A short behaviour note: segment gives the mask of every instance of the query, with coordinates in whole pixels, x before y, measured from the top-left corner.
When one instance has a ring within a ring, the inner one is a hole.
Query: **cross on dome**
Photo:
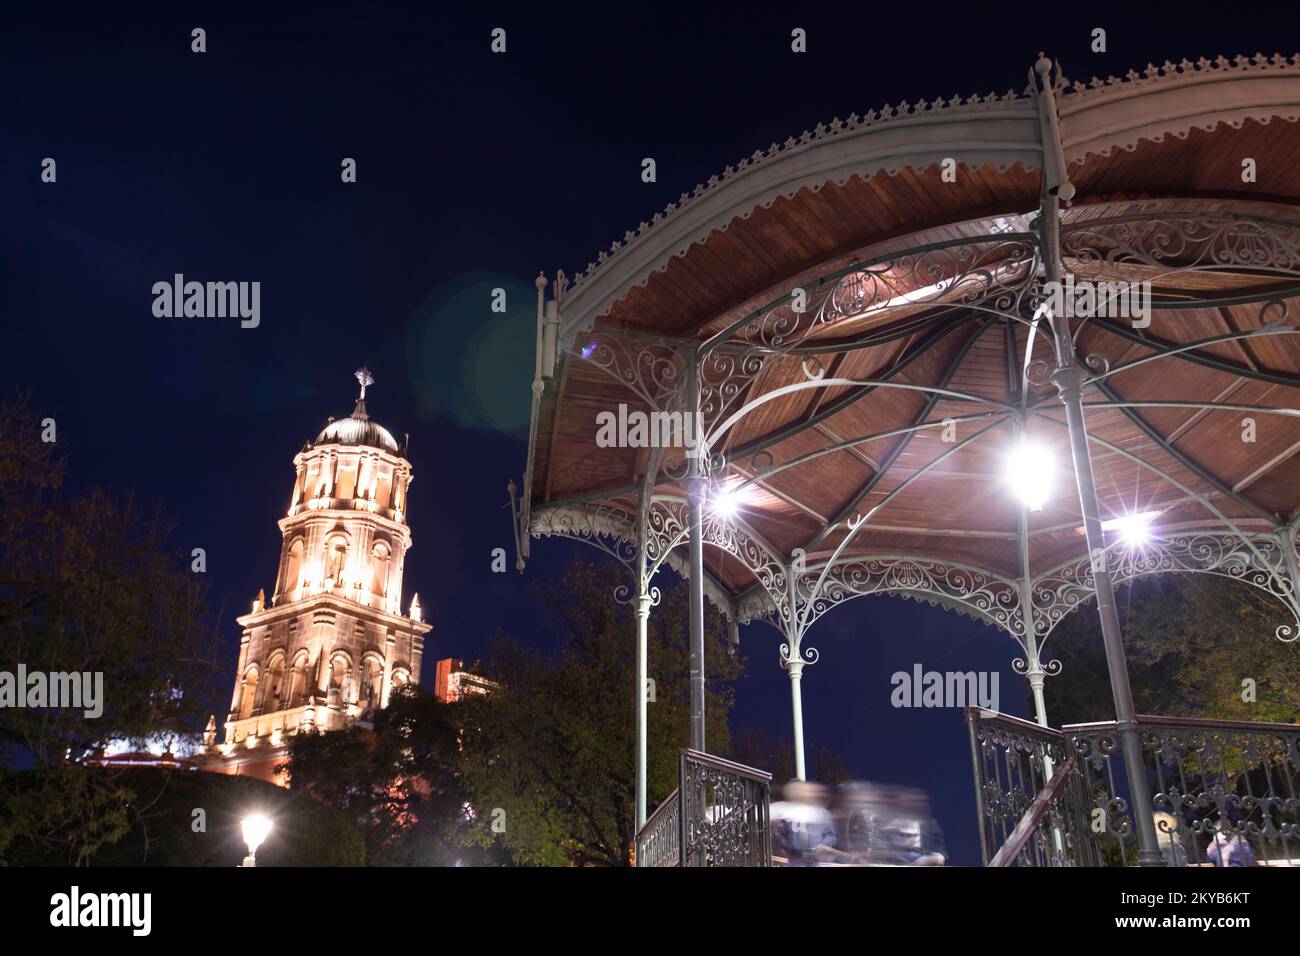
[[[367,367],[363,366],[354,372],[354,376],[360,384],[360,401],[365,399],[367,386],[374,384],[374,379]]]

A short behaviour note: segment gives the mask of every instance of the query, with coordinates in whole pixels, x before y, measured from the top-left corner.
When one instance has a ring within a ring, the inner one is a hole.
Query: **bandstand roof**
[[[1094,375],[1083,396],[1099,499],[1105,516],[1155,512],[1160,533],[1274,533],[1300,516],[1300,417],[1260,410],[1295,410],[1300,392],[1300,337],[1292,333],[1300,294],[1300,57],[1258,57],[1150,67],[1142,74],[1058,86],[1050,125],[1034,92],[908,104],[824,124],[728,168],[626,236],[572,281],[557,280],[560,350],[535,411],[522,513],[527,532],[547,534],[546,513],[590,505],[633,517],[645,486],[667,503],[684,498],[679,451],[597,447],[596,414],[626,404],[631,410],[675,409],[684,375],[682,348],[703,347],[700,369],[717,486],[739,489],[741,526],[782,561],[803,548],[809,568],[829,558],[851,533],[840,560],[905,557],[984,572],[1000,579],[1036,578],[1087,556],[1062,406],[1045,374],[1053,364],[1052,343],[1034,319],[1030,289],[1041,276],[1036,224],[1045,174],[1059,155],[1075,194],[1060,214],[1063,266],[1081,280],[1149,282],[1154,305],[1148,327],[1124,318],[1077,320],[1077,351]],[[1056,479],[1045,507],[1027,518],[1028,569],[1022,566],[1018,502],[1009,494],[1003,468],[1018,423],[1055,454]],[[704,554],[712,587],[733,599],[759,591],[753,564],[713,547]],[[740,406],[796,384],[730,423]],[[806,310],[793,311],[795,288],[807,292]],[[1254,160],[1255,180],[1243,183],[1243,161]]]

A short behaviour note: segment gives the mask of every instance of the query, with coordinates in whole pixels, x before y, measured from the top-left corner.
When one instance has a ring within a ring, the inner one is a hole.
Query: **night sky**
[[[299,15],[207,4],[80,13],[66,5],[39,23],[11,8],[0,42],[0,262],[0,354],[12,385],[31,392],[36,410],[55,417],[75,488],[93,484],[165,503],[179,549],[204,548],[233,676],[241,614],[261,586],[271,592],[295,454],[332,417],[349,415],[357,392],[351,372],[364,362],[377,379],[367,398],[371,417],[410,441],[412,550],[406,562],[405,599],[418,590],[432,631],[426,650],[425,684],[438,657],[479,658],[496,628],[545,647],[527,587],[550,579],[580,546],[538,540],[527,575],[490,573],[491,548],[512,550],[505,483],[524,469],[537,271],[580,271],[603,247],[730,163],[828,119],[901,101],[1022,88],[1039,49],[1059,58],[1071,80],[1199,56],[1291,52],[1296,34],[1256,17],[1200,23],[1186,14],[1075,12],[1053,24],[1048,4],[996,9],[856,5],[832,16],[796,4],[771,15],[747,5],[609,5],[596,9],[514,11],[478,4],[453,21],[429,3],[332,5]],[[808,634],[822,661],[804,672],[806,740],[842,752],[855,777],[920,786],[931,793],[955,863],[979,863],[967,739],[957,711],[892,709],[889,676],[898,669],[1000,670],[1002,711],[1025,716],[1024,682],[1009,667],[1019,648],[1006,635],[953,613],[900,599],[870,598],[833,610]],[[154,317],[152,286],[178,272],[192,279],[261,281],[261,326],[242,330],[237,319]],[[789,693],[774,631],[757,624],[741,632],[750,672],[740,683],[734,723],[789,734]],[[1108,28],[1109,54],[1088,52],[1092,27]],[[509,314],[489,312],[489,289],[508,289]],[[808,30],[809,54],[790,53],[790,30]],[[490,54],[490,30],[507,29],[508,53]],[[640,182],[642,157],[657,159],[658,183]],[[342,158],[357,159],[358,183],[340,183]],[[44,157],[57,159],[57,184],[39,181]],[[192,54],[190,30],[207,29],[207,53]]]

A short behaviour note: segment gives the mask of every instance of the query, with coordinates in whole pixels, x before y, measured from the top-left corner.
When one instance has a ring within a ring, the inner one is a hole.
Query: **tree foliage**
[[[539,603],[554,623],[561,643],[557,653],[546,656],[504,636],[494,641],[488,673],[502,686],[490,696],[464,703],[464,767],[478,824],[474,831],[479,841],[504,843],[519,862],[538,865],[629,865],[635,824],[635,705],[636,629],[631,608],[613,599],[626,593],[626,572],[618,566],[577,562],[568,567],[558,585],[538,594]],[[648,806],[651,811],[676,787],[678,751],[690,740],[688,589],[683,582],[659,579],[663,600],[650,614],[648,636],[648,673],[654,682],[654,700],[648,704]],[[710,752],[727,753],[729,746],[728,716],[734,703],[732,683],[741,671],[741,661],[727,644],[722,619],[706,606],[706,735]]]
[[[87,719],[83,709],[8,707],[0,709],[0,767],[29,766],[22,786],[0,787],[0,851],[19,837],[65,853],[67,862],[78,863],[125,832],[130,791],[115,773],[92,773],[72,762],[112,739],[141,738],[163,725],[194,725],[206,715],[205,694],[217,672],[215,631],[209,626],[203,588],[184,557],[168,545],[168,528],[158,513],[148,513],[131,500],[119,504],[98,488],[74,495],[62,493],[67,464],[54,443],[41,441],[42,422],[22,397],[0,402],[0,669],[16,674],[21,663],[30,672],[103,673],[103,714]]]
[[[792,736],[788,734],[777,734],[747,726],[733,735],[729,759],[771,773],[774,785],[780,785],[795,778],[795,756]],[[823,745],[813,745],[805,756],[806,768],[809,772],[809,779],[828,785],[847,782],[851,777],[843,755]]]
[[[1136,709],[1139,714],[1282,722],[1294,722],[1300,715],[1300,649],[1275,637],[1276,627],[1288,619],[1286,610],[1274,599],[1245,583],[1211,575],[1189,574],[1140,578],[1116,592]],[[1053,726],[1113,718],[1114,711],[1096,607],[1089,603],[1061,622],[1049,641],[1046,655],[1063,661],[1062,675],[1047,684],[1048,713]],[[1248,700],[1243,681],[1254,682],[1254,701]]]
[[[1135,708],[1138,714],[1223,720],[1294,723],[1300,715],[1300,649],[1276,638],[1277,626],[1287,621],[1287,610],[1268,594],[1239,581],[1203,574],[1173,574],[1139,579],[1116,591]],[[1061,675],[1050,680],[1046,692],[1049,719],[1054,726],[1114,719],[1114,707],[1096,607],[1089,603],[1064,620],[1051,637],[1047,650],[1064,664]],[[1177,785],[1192,795],[1220,785],[1240,796],[1267,792],[1270,779],[1284,793],[1295,792],[1295,775],[1286,765],[1260,766],[1248,754],[1228,746],[1204,766],[1195,749],[1182,757]],[[1112,811],[1108,831],[1098,842],[1107,865],[1134,863],[1137,842],[1129,840],[1127,861],[1113,832],[1120,816]],[[1212,803],[1194,813],[1212,830],[1220,810]],[[1103,784],[1099,778],[1093,797],[1100,798]]]
[[[461,830],[467,826],[466,798],[459,768],[459,732],[454,706],[443,703],[414,684],[393,691],[388,707],[375,713],[373,728],[358,726],[328,733],[302,734],[289,738],[287,773],[292,788],[344,812],[364,833],[367,857],[372,865],[452,865],[458,862],[484,862],[480,855],[466,854]]]
[[[362,832],[341,812],[316,801],[252,777],[145,767],[113,771],[106,768],[82,767],[88,775],[114,775],[132,795],[124,807],[128,828],[119,840],[99,847],[83,861],[91,866],[207,866],[229,867],[238,865],[247,853],[240,822],[251,812],[263,813],[273,819],[272,833],[256,853],[258,866],[363,866],[367,860]],[[12,862],[19,865],[66,865],[62,855],[37,845],[26,845],[18,850]]]

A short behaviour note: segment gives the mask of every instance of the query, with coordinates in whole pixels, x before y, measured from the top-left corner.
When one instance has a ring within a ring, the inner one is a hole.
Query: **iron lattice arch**
[[[601,329],[575,343],[569,355],[623,385],[653,413],[668,414],[699,403],[705,450],[701,459],[715,483],[738,473],[732,495],[769,487],[781,475],[815,467],[837,453],[894,442],[863,488],[788,559],[750,523],[709,519],[705,539],[754,576],[754,584],[735,591],[736,618],[768,620],[789,637],[796,657],[805,630],[826,610],[853,597],[881,593],[918,597],[964,611],[1006,630],[1031,656],[1063,616],[1092,594],[1095,556],[1070,557],[1030,576],[923,552],[854,553],[855,537],[888,509],[890,502],[965,448],[1033,418],[1060,425],[1044,391],[1050,363],[1031,356],[1040,338],[1043,283],[1036,275],[1040,237],[1030,231],[916,246],[837,269],[752,310],[702,343],[682,343]],[[1092,442],[1172,488],[1177,497],[1158,500],[1163,512],[1183,517],[1176,530],[1134,548],[1115,541],[1104,553],[1113,578],[1122,581],[1158,572],[1212,573],[1244,581],[1281,600],[1291,619],[1276,626],[1277,637],[1294,641],[1300,629],[1294,570],[1296,524],[1258,525],[1282,520],[1214,479],[1208,469],[1180,454],[1165,459],[1091,436]],[[1157,269],[1162,280],[1245,269],[1253,276],[1295,278],[1300,260],[1300,226],[1271,219],[1180,216],[1158,220],[1121,217],[1062,228],[1062,248],[1083,273],[1099,278]],[[1086,407],[1116,411],[1141,427],[1140,408],[1174,409],[1295,418],[1295,409],[1241,402],[1128,399],[1107,383],[1164,361],[1179,361],[1293,389],[1300,381],[1294,374],[1235,368],[1203,350],[1228,343],[1295,335],[1284,291],[1271,284],[1260,291],[1178,299],[1169,291],[1152,303],[1159,314],[1189,308],[1253,307],[1259,324],[1243,331],[1181,342],[1137,334],[1145,348],[1138,357],[1112,364],[1102,351],[1084,356],[1090,374],[1085,384],[1102,397]],[[920,410],[904,424],[777,458],[774,450],[872,393],[894,390],[923,396]],[[529,534],[564,534],[590,540],[593,520],[609,532],[607,550],[630,566],[637,538],[637,510],[590,501],[540,513]],[[963,362],[990,333],[1006,337],[1008,394],[1000,399],[954,387]],[[746,442],[731,439],[744,417],[793,393],[830,391],[835,396],[814,415]],[[648,512],[649,576],[687,539],[685,496],[657,493]],[[969,433],[886,489],[889,472],[916,436],[956,427]],[[869,378],[836,374],[847,356],[904,339],[920,344]],[[900,297],[923,311],[859,335],[824,337],[839,322],[860,323],[890,309]],[[956,339],[934,384],[922,385],[899,378]],[[1124,342],[1136,336],[1114,321],[1099,319],[1079,323],[1074,340],[1089,326]],[[795,555],[829,544],[836,545],[810,572],[795,570]],[[698,355],[698,398],[685,394],[689,351]],[[653,489],[683,464],[671,461],[641,481]],[[868,511],[852,510],[879,488],[881,500]],[[1148,425],[1151,450],[1171,451]],[[1050,662],[1017,663],[1054,671]]]

